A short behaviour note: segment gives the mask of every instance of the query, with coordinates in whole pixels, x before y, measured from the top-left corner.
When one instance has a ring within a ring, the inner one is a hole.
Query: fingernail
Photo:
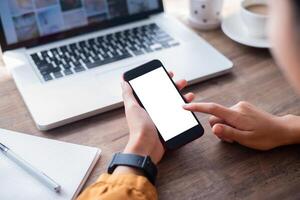
[[[187,103],[182,105],[184,109],[185,108],[189,108],[191,106],[189,105],[191,104]]]

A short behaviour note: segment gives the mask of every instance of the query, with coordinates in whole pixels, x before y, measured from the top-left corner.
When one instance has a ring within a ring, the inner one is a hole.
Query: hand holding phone
[[[129,129],[129,140],[124,150],[124,153],[131,153],[146,156],[150,156],[153,162],[156,164],[160,161],[165,151],[163,146],[160,140],[155,126],[147,112],[141,107],[134,96],[131,88],[128,83],[124,82],[122,84],[123,96],[126,118]]]
[[[159,135],[163,145],[168,149],[175,149],[189,142],[202,136],[204,132],[202,127],[192,112],[187,111],[182,108],[182,106],[185,102],[183,97],[180,94],[172,80],[171,80],[161,62],[156,60],[145,64],[142,66],[129,71],[124,74],[124,79],[129,83],[133,90],[136,98],[140,105],[143,106],[148,113],[155,125],[159,133]]]
[[[141,155],[146,155],[150,156],[153,162],[157,164],[161,159],[164,154],[165,150],[161,142],[156,128],[153,122],[148,114],[145,109],[141,107],[134,96],[132,89],[128,83],[124,81],[122,84],[123,96],[126,118],[128,124],[129,130],[129,140],[124,150],[124,153],[131,153]],[[186,80],[177,80],[176,83],[176,87],[180,90],[184,89],[187,84]],[[192,102],[194,98],[194,93],[188,93],[183,96],[187,102]],[[169,75],[171,78],[175,75],[169,71]]]

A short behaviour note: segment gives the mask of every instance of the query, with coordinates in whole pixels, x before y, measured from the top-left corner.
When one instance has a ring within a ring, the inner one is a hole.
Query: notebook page
[[[14,132],[0,129],[0,142],[7,146],[18,155],[31,164],[42,171],[61,185],[62,189],[60,193],[56,193],[52,191],[10,160],[0,152],[0,199],[12,200],[35,199],[51,200],[56,199],[60,200],[65,199],[72,199],[72,198],[78,189],[94,161],[99,156],[100,150],[96,148],[89,147],[56,141]]]

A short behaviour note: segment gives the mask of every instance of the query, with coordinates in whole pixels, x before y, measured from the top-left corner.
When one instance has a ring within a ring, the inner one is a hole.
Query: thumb
[[[137,104],[137,102],[133,94],[133,92],[131,88],[127,82],[123,81],[121,84],[122,88],[122,95],[124,103],[124,106],[127,107],[131,105]]]
[[[241,144],[243,144],[245,143],[247,139],[248,131],[242,131],[229,126],[224,124],[215,124],[212,129],[213,133],[220,138],[228,142],[233,142],[233,141],[237,142]]]

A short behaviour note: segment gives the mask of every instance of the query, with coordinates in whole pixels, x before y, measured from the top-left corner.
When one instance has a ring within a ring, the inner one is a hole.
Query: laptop
[[[185,78],[191,84],[228,72],[232,67],[232,63],[195,33],[174,18],[164,13],[163,0],[0,0],[0,40],[5,62],[10,71],[26,105],[39,130],[49,130],[90,116],[108,111],[122,106],[121,87],[122,74],[128,70],[153,59],[160,59],[166,68],[176,73],[176,79]]]

